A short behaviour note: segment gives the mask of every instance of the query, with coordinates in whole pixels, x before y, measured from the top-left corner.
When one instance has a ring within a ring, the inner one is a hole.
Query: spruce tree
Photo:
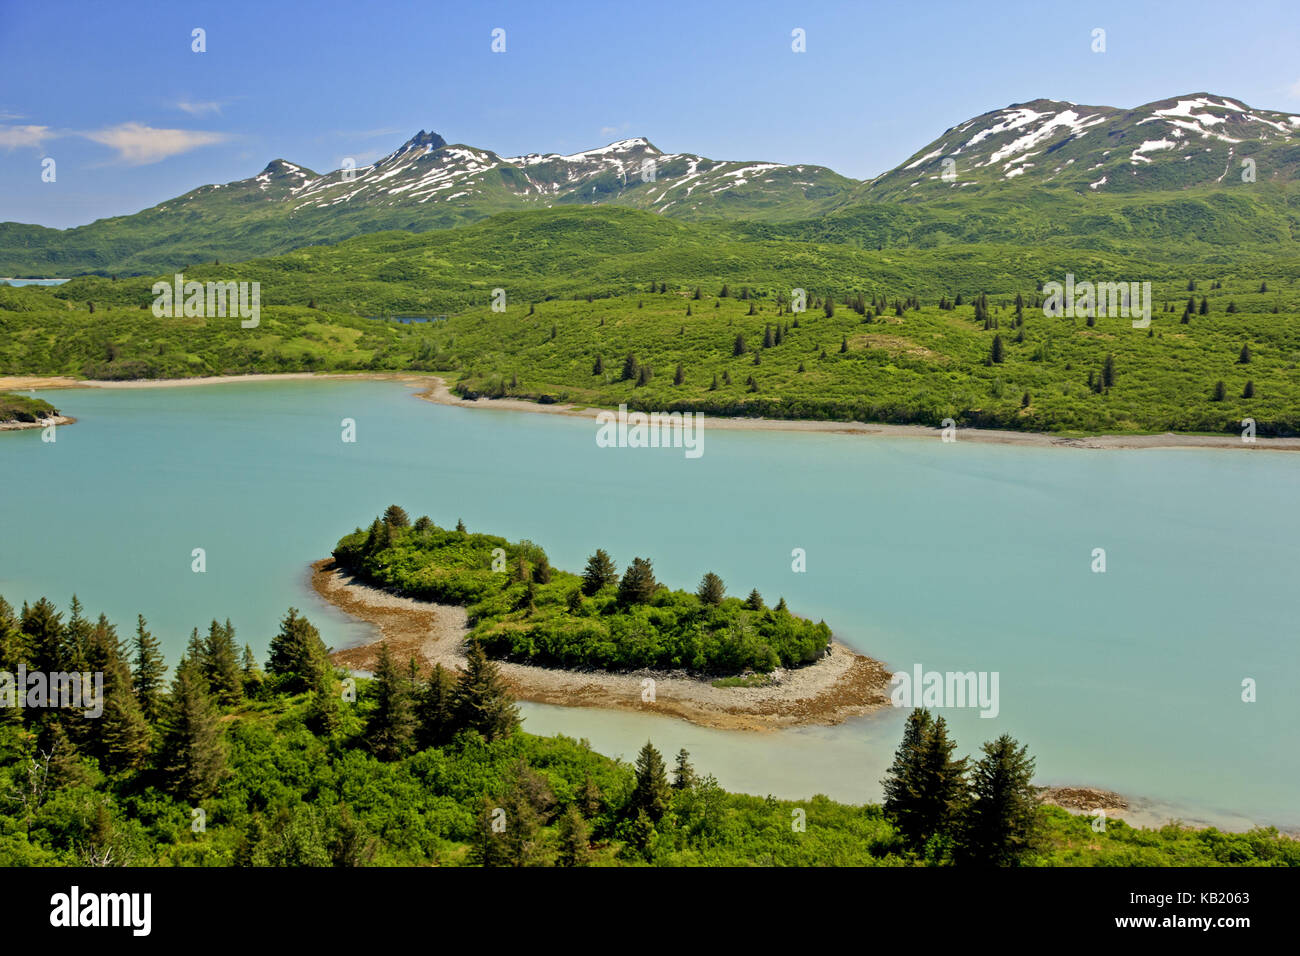
[[[593,780],[589,771],[585,775],[576,795],[577,804],[584,817],[588,819],[594,818],[603,808],[603,795],[599,787]]]
[[[670,804],[671,792],[662,756],[648,740],[639,753],[635,763],[635,786],[629,801],[629,808],[632,814],[644,813],[652,823],[659,823]]]
[[[316,674],[306,715],[307,723],[310,729],[318,735],[326,737],[332,736],[341,726],[341,707],[339,687],[332,667],[320,667]]]
[[[672,786],[673,790],[690,790],[696,783],[696,774],[689,760],[689,754],[684,748],[679,750],[676,761]]]
[[[239,661],[239,653],[234,637],[234,629],[228,618],[223,626],[213,619],[203,649],[203,659],[204,675],[217,702],[223,706],[232,706],[243,700],[243,676]]]
[[[733,356],[740,356],[746,354],[747,348],[742,334],[738,334],[733,345]]]
[[[262,688],[263,680],[261,671],[257,664],[250,645],[245,644],[241,659],[241,672],[245,697],[256,697]]]
[[[946,723],[942,717],[933,720],[927,710],[918,709],[909,715],[903,739],[882,785],[885,794],[884,809],[911,849],[920,849],[931,837],[951,830],[962,807],[966,761],[952,758],[955,744],[947,735]]]
[[[167,789],[180,797],[190,800],[202,800],[214,794],[222,778],[226,775],[227,751],[216,709],[198,662],[185,657],[177,667],[163,724],[160,766],[167,776]]]
[[[133,644],[134,651],[133,688],[143,716],[150,724],[157,723],[163,712],[163,681],[166,670],[164,659],[159,649],[159,642],[146,628],[147,623],[142,615],[138,615],[136,635]]]
[[[720,605],[725,596],[725,587],[721,578],[713,572],[708,572],[703,577],[696,593],[703,603],[713,606]]]
[[[658,586],[654,576],[652,562],[648,559],[636,557],[626,570],[618,588],[618,600],[620,604],[646,604],[651,600]]]
[[[102,711],[97,722],[97,732],[92,741],[92,749],[110,771],[137,770],[143,765],[150,748],[152,734],[133,692],[130,670],[120,656],[115,634],[102,617],[100,626],[92,636],[87,661],[92,670],[102,674]]]
[[[559,841],[558,864],[564,867],[586,866],[590,858],[590,833],[588,825],[576,806],[570,805],[561,816],[557,825],[557,833]]]
[[[406,511],[396,504],[391,504],[385,511],[383,517],[383,522],[394,528],[404,528],[409,527],[410,523],[409,517]]]
[[[380,760],[396,760],[410,752],[414,737],[415,723],[408,678],[401,673],[385,641],[381,644],[372,687],[376,704],[367,723],[366,736],[372,751]]]
[[[305,618],[299,616],[297,609],[291,607],[282,621],[280,631],[271,641],[268,671],[278,679],[285,690],[290,693],[304,692],[317,685],[319,669],[328,666],[327,651],[316,628]]]
[[[488,659],[480,642],[472,641],[469,646],[465,671],[457,682],[453,695],[454,726],[458,729],[473,729],[488,741],[511,735],[519,724],[518,710],[500,675],[496,664]]]
[[[589,597],[595,595],[603,588],[617,581],[617,572],[614,564],[607,553],[602,549],[598,549],[588,560],[582,579],[582,593]]]
[[[67,637],[61,614],[49,600],[43,597],[30,607],[24,604],[21,616],[20,628],[27,651],[29,670],[47,673],[80,670],[75,664],[75,655]]]
[[[759,591],[756,588],[751,591],[743,605],[748,609],[754,611],[759,611],[764,610],[765,606],[763,599]]]
[[[418,749],[441,746],[450,740],[454,729],[453,720],[453,703],[455,683],[452,677],[440,664],[436,664],[416,703],[416,717],[417,723],[416,740]]]
[[[990,359],[990,364],[998,364],[1002,363],[1004,358],[1003,349],[1003,344],[1000,335],[995,335],[991,348]]]
[[[1028,755],[1027,748],[1004,733],[996,740],[983,745],[984,756],[972,767],[969,801],[963,812],[955,856],[958,861],[977,865],[1008,866],[1017,864],[1034,848],[1039,830],[1037,794],[1032,782],[1035,760]]]

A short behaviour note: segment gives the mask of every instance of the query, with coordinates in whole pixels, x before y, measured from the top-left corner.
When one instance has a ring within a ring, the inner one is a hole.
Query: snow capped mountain
[[[1125,191],[1180,188],[1211,183],[1291,180],[1300,164],[1300,116],[1250,108],[1239,101],[1203,92],[1162,100],[1129,110],[1040,99],[990,112],[951,129],[898,167],[870,182],[863,193],[870,198],[906,199],[1019,179],[1090,190]]]
[[[856,183],[821,167],[720,161],[692,154],[666,154],[643,138],[631,138],[573,154],[537,153],[505,158],[489,150],[446,142],[440,135],[422,131],[374,164],[320,174],[282,160],[275,160],[253,179],[198,189],[177,201],[178,205],[200,200],[219,190],[280,201],[295,215],[316,210],[437,206],[462,210],[469,219],[518,206],[613,202],[683,216],[720,214],[719,205],[754,206],[755,210],[779,205],[817,203],[847,196]]]

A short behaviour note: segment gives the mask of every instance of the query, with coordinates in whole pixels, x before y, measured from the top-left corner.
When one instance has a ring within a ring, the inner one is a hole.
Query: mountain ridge
[[[694,153],[665,153],[644,137],[632,137],[571,154],[544,152],[505,157],[490,149],[456,143],[424,128],[372,164],[322,173],[282,158],[272,159],[256,176],[201,186],[144,210],[61,231],[20,223],[0,223],[0,274],[25,275],[163,271],[192,262],[252,258],[385,230],[427,231],[468,224],[506,211],[564,205],[610,204],[642,209],[672,218],[783,223],[810,222],[873,205],[902,205],[937,209],[967,202],[970,196],[1039,189],[1085,196],[1113,192],[1135,197],[1200,188],[1228,189],[1255,181],[1288,187],[1300,179],[1300,116],[1252,108],[1235,98],[1201,92],[1158,100],[1129,110],[1038,98],[987,112],[950,128],[889,171],[868,180],[854,180],[818,165],[711,159]]]

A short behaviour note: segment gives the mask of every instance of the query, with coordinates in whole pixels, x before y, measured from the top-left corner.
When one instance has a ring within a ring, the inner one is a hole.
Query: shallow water
[[[967,708],[944,711],[964,752],[1005,731],[1028,744],[1038,761],[1039,782],[1101,786],[1151,801],[1162,813],[1240,827],[1247,819],[1300,827],[1300,653],[1288,604],[1300,558],[1300,515],[1293,503],[1300,457],[1285,453],[1161,449],[1104,451],[774,432],[707,430],[704,457],[690,461],[680,449],[598,449],[593,422],[559,416],[441,407],[417,400],[406,386],[374,381],[292,381],[135,390],[75,390],[43,395],[79,421],[46,445],[37,430],[0,434],[0,592],[14,604],[46,594],[64,606],[72,593],[128,631],[142,611],[174,662],[193,627],[227,615],[260,656],[290,603],[305,610],[335,647],[364,637],[366,630],[320,603],[307,587],[306,566],[393,501],[434,520],[541,542],[556,566],[578,570],[595,547],[605,547],[622,566],[636,554],[652,557],[660,581],[688,588],[713,569],[739,594],[756,586],[771,603],[783,595],[795,612],[826,620],[842,640],[898,669],[999,672],[999,714],[990,720]],[[686,745],[699,768],[733,789],[797,798],[820,792],[846,800],[874,800],[901,727],[901,710],[836,726],[747,736],[639,714],[528,705],[528,730],[588,737],[599,751],[631,757],[649,735],[666,754]],[[1258,681],[1258,702],[1241,702],[1242,679]],[[1093,548],[1106,548],[1107,573],[1091,572]],[[807,573],[791,572],[793,548],[807,550]],[[206,548],[207,572],[191,572],[192,549]],[[340,440],[344,417],[357,421],[357,443]]]

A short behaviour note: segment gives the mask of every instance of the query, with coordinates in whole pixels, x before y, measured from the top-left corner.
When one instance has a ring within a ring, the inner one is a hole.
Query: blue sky
[[[632,136],[645,136],[662,149],[728,159],[815,163],[861,179],[890,168],[955,124],[986,111],[1041,97],[1125,107],[1204,89],[1257,107],[1300,112],[1300,4],[1289,2],[945,2],[604,2],[409,2],[217,3],[0,0],[0,219],[64,227],[137,211],[202,184],[246,178],[277,156],[325,172],[352,156],[360,165],[390,151],[421,128],[505,155],[548,151],[571,152]],[[807,53],[791,52],[791,30],[806,31]],[[191,30],[206,30],[206,53],[191,52]],[[491,52],[491,30],[506,30],[506,53]],[[1093,28],[1106,30],[1106,53],[1091,52]],[[56,182],[41,182],[41,161],[56,160]]]

